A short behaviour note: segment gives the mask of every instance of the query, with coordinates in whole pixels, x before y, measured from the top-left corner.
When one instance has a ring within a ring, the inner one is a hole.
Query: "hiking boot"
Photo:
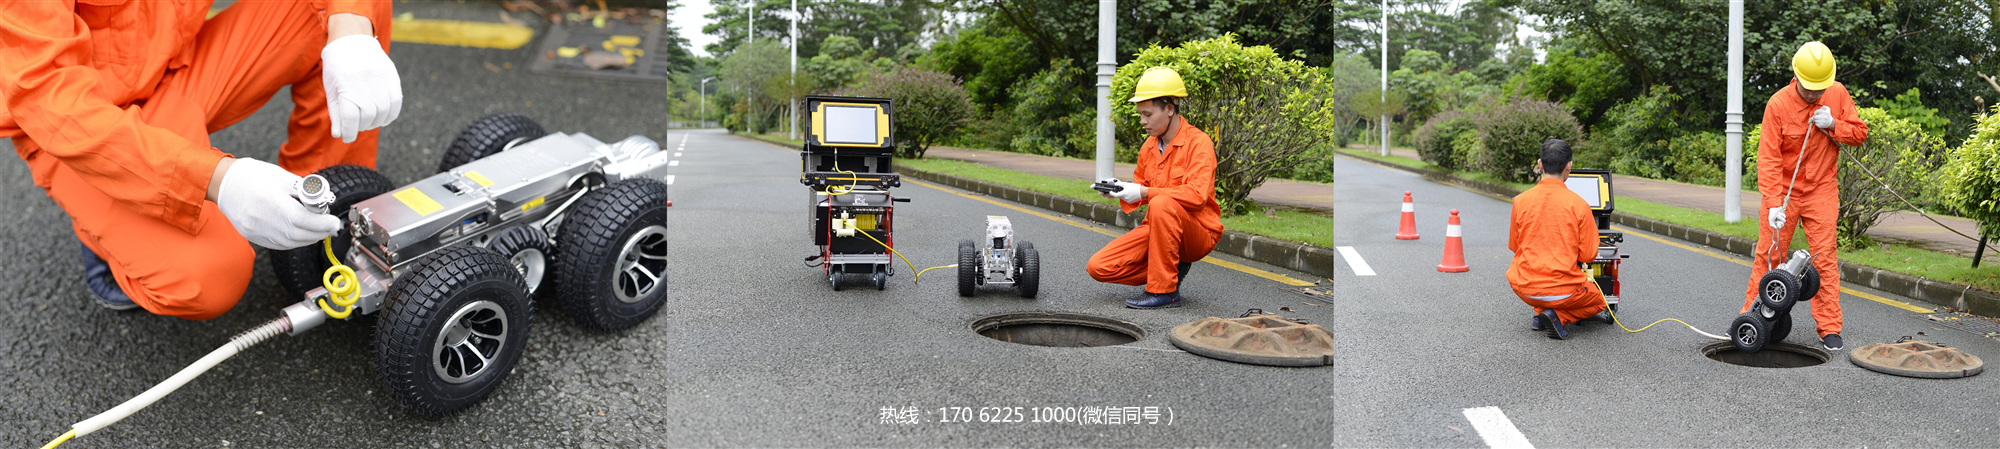
[[[1182,303],[1178,291],[1169,293],[1161,294],[1148,293],[1142,296],[1125,301],[1126,307],[1136,309],[1155,309],[1181,307]]]
[[[1560,340],[1568,338],[1569,333],[1565,325],[1561,322],[1554,309],[1546,309],[1540,315],[1543,321],[1548,323],[1547,329],[1548,337]]]
[[[139,308],[119,286],[113,276],[108,263],[95,254],[89,247],[80,244],[87,288],[99,299],[99,304],[106,308],[116,311],[127,311]]]

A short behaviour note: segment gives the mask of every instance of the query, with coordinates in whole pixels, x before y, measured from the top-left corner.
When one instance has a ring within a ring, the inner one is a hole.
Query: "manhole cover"
[[[1823,350],[1791,343],[1775,342],[1767,344],[1761,351],[1754,353],[1745,353],[1740,351],[1729,341],[1706,346],[1701,350],[1704,356],[1714,360],[1734,365],[1763,368],[1792,368],[1816,366],[1824,363],[1829,360],[1829,355]]]
[[[1175,346],[1192,353],[1222,360],[1261,365],[1301,367],[1310,366],[1328,366],[1333,364],[1333,334],[1322,326],[1303,323],[1275,315],[1264,314],[1254,312],[1238,318],[1209,317],[1175,327],[1170,334],[1170,339]]]
[[[607,20],[603,28],[598,28],[589,20],[579,23],[565,21],[550,25],[535,56],[529,66],[530,72],[587,77],[591,78],[667,82],[671,71],[685,68],[671,66],[662,36],[663,24],[654,22],[652,17],[635,17],[629,20]],[[613,57],[625,59],[628,63],[616,68],[592,69],[586,63],[586,58]]]
[[[974,321],[971,326],[972,330],[987,338],[1012,343],[1052,347],[1094,347],[1118,345],[1135,342],[1144,336],[1143,330],[1134,323],[1103,317],[1082,314],[1055,312],[1026,312],[991,316]]]
[[[1895,343],[1878,343],[1862,346],[1851,353],[1849,359],[1855,365],[1874,371],[1898,376],[1945,379],[1975,376],[1983,371],[1983,361],[1979,358],[1955,348],[1946,347],[1937,343],[1915,340],[1907,340]]]

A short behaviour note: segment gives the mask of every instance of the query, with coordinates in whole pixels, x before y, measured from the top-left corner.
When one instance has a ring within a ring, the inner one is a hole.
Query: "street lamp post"
[[[799,16],[797,6],[797,0],[792,0],[792,18],[790,26],[791,66],[790,82],[794,89],[794,95],[796,92],[797,50],[799,42],[797,23]],[[797,96],[792,96],[787,107],[790,112],[790,131],[789,138],[798,140],[799,136],[796,128],[798,124],[798,113],[796,109],[798,101]]]
[[[706,127],[706,117],[705,108],[706,104],[705,97],[706,92],[705,87],[706,83],[717,78],[712,76],[701,80],[700,95],[701,95],[700,99],[701,117],[699,121],[699,127]]]

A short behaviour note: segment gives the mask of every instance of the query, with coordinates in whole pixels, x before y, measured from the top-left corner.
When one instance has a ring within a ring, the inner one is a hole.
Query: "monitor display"
[[[1565,182],[1567,188],[1576,193],[1593,209],[1603,209],[1601,190],[1601,178],[1594,176],[1570,176]]]
[[[855,144],[879,144],[881,140],[878,134],[878,109],[873,107],[862,107],[825,105],[824,109],[823,143]]]

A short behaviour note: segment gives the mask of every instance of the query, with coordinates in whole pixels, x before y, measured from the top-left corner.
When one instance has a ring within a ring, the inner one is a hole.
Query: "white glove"
[[[1770,227],[1775,230],[1782,230],[1786,220],[1786,207],[1782,206],[1767,209],[1767,220]]]
[[[341,138],[344,143],[352,143],[361,132],[388,125],[399,116],[403,97],[397,70],[375,37],[357,34],[340,38],[326,44],[322,52],[322,75],[332,127],[332,135]]]
[[[1813,114],[1812,119],[1813,124],[1817,127],[1830,130],[1834,126],[1834,122],[1830,112],[1830,107],[1826,106],[1822,106]]]
[[[1123,189],[1118,192],[1111,194],[1111,196],[1127,203],[1138,203],[1144,196],[1145,186],[1135,183],[1121,181],[1116,183]]]
[[[297,248],[319,241],[333,235],[341,226],[340,220],[333,216],[313,213],[290,195],[295,183],[302,178],[274,165],[253,159],[237,158],[224,174],[216,200],[218,207],[232,226],[252,244],[269,249],[281,250]]]

